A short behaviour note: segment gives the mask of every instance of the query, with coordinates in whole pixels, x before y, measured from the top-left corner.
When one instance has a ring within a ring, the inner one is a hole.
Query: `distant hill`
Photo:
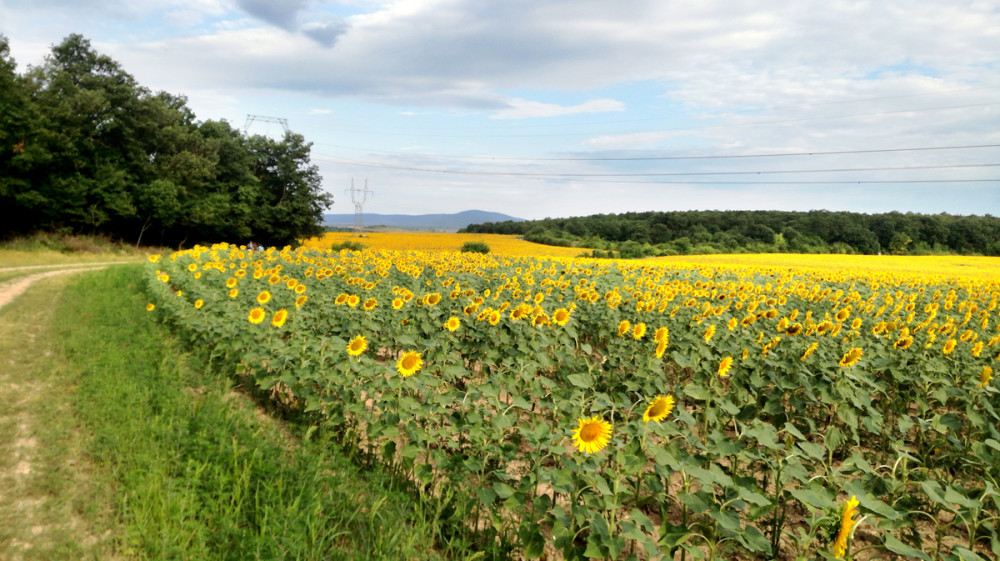
[[[522,219],[499,213],[476,210],[470,210],[452,214],[436,214],[412,215],[364,213],[364,227],[375,227],[382,226],[405,229],[455,232],[472,224],[479,224],[487,222],[501,222],[505,221],[522,222]],[[334,227],[353,227],[355,219],[355,214],[323,214],[323,225]]]

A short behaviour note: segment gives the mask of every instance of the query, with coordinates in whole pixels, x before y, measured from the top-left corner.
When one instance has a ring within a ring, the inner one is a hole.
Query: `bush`
[[[490,250],[489,246],[485,242],[478,241],[474,242],[464,242],[459,251],[464,252],[485,254],[489,254]]]
[[[348,251],[359,252],[367,247],[359,242],[351,241],[344,241],[343,243],[337,244],[332,245],[330,249],[333,251],[350,250]]]

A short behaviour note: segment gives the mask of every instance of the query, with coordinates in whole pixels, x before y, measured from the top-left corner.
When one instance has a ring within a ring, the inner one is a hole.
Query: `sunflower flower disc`
[[[609,442],[612,431],[611,424],[605,421],[598,415],[588,419],[583,418],[579,418],[577,428],[573,430],[572,437],[574,446],[581,452],[588,454],[593,454],[603,449]]]

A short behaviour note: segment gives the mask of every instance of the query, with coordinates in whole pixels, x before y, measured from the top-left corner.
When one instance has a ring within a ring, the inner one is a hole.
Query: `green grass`
[[[76,373],[58,354],[54,340],[55,309],[51,304],[70,278],[63,276],[43,281],[0,311],[0,459],[0,560],[115,559],[110,546],[110,501],[108,489],[93,477],[94,471],[84,452],[86,438],[77,425],[72,410]]]
[[[380,469],[355,463],[333,443],[299,438],[297,425],[286,425],[260,413],[253,402],[232,389],[232,381],[206,367],[145,310],[146,299],[141,292],[138,267],[124,266],[84,275],[66,288],[51,323],[55,352],[73,377],[48,393],[56,406],[72,413],[49,414],[49,421],[64,428],[51,430],[83,434],[83,450],[99,490],[89,490],[77,501],[76,512],[107,515],[112,537],[96,545],[98,558],[233,560],[266,559],[442,559],[434,538],[438,525],[414,510],[415,496]],[[43,558],[83,558],[88,550]],[[445,545],[444,550],[455,549],[447,558],[465,558],[458,548]]]
[[[0,269],[14,267],[52,266],[106,262],[118,262],[139,261],[150,253],[156,253],[160,251],[149,248],[139,248],[110,241],[105,238],[89,236],[74,236],[44,233],[5,241],[0,244]]]

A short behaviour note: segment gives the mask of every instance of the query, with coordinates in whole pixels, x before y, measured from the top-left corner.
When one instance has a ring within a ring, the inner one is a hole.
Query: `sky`
[[[51,47],[73,32],[85,36],[96,50],[113,58],[145,88],[185,96],[199,121],[224,120],[250,134],[281,135],[282,125],[256,116],[280,119],[312,144],[312,158],[335,201],[328,213],[354,213],[356,199],[370,213],[427,214],[479,209],[530,219],[639,211],[716,210],[827,210],[1000,215],[1000,0],[687,0],[339,0],[0,0],[0,33],[7,37],[19,71],[42,64]]]

